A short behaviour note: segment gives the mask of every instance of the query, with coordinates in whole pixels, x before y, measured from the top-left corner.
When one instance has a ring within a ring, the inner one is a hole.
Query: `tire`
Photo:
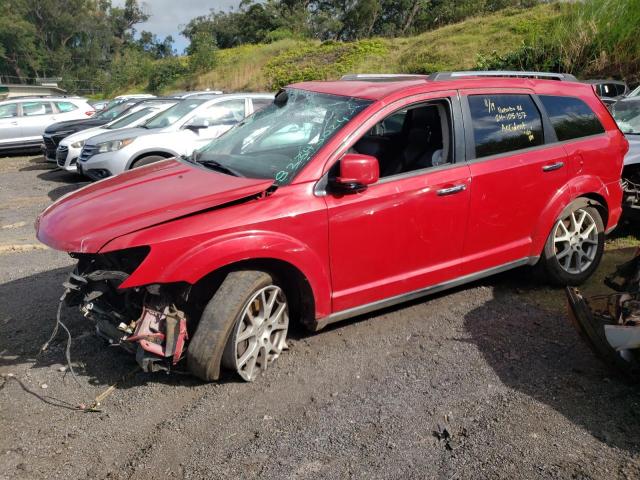
[[[604,249],[604,226],[601,213],[596,202],[585,199],[579,199],[568,206],[562,213],[554,225],[545,244],[540,262],[548,281],[557,286],[578,286],[585,282],[597,268],[601,260]]]
[[[141,158],[133,162],[130,168],[131,169],[132,169],[158,162],[166,159],[167,158],[159,155],[150,155]]]
[[[219,379],[220,363],[226,368],[235,371],[244,381],[254,381],[264,369],[277,359],[286,346],[289,318],[287,301],[284,292],[269,273],[259,271],[239,271],[229,273],[203,311],[199,324],[187,350],[187,364],[190,372],[202,380],[211,381]]]

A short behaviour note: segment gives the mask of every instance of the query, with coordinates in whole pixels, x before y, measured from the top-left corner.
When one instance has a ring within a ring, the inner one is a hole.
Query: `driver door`
[[[460,260],[464,243],[469,205],[470,183],[469,167],[464,161],[464,147],[462,137],[454,135],[454,123],[462,118],[456,92],[438,92],[438,97],[425,96],[426,103],[397,104],[362,136],[351,148],[357,153],[376,156],[381,166],[381,179],[360,193],[339,195],[327,191],[326,202],[328,207],[330,260],[333,296],[333,313],[424,289],[457,278],[461,272]],[[400,171],[389,167],[395,161],[403,161],[420,155],[421,160],[416,168]],[[413,111],[436,107],[440,113],[421,111],[418,115]],[[385,170],[394,172],[384,177]],[[391,127],[401,121],[399,128]],[[429,161],[423,161],[426,152]]]
[[[19,121],[20,119],[18,109],[18,103],[6,103],[0,106],[0,145],[19,142],[23,136],[22,129],[19,125]]]

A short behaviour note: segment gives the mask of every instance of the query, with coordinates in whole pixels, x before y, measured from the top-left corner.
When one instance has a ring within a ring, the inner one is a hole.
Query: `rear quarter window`
[[[73,111],[77,109],[78,107],[72,103],[70,102],[56,102],[56,106],[61,113],[64,113]]]
[[[541,116],[531,96],[514,94],[506,95],[472,95],[468,97],[468,101],[471,115],[476,158],[480,158],[538,146],[544,144],[544,140]]]
[[[604,128],[596,115],[586,103],[580,99],[575,97],[553,96],[538,96],[543,105],[551,122],[559,141],[565,141],[592,135],[604,133]]]

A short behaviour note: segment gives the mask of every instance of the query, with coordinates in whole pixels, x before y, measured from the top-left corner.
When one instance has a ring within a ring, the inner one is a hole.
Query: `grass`
[[[398,72],[413,73],[428,73],[439,70],[469,69],[475,67],[479,54],[503,53],[515,48],[529,38],[544,31],[561,13],[561,8],[556,4],[547,4],[528,9],[506,9],[491,15],[472,18],[457,24],[446,26],[417,36],[391,39],[387,38],[378,38],[363,42],[333,45],[322,44],[318,41],[286,39],[269,44],[247,45],[219,51],[217,65],[213,70],[190,79],[184,78],[167,88],[165,92],[188,88],[201,89],[208,88],[229,91],[265,91],[301,77],[300,71],[305,70],[301,78],[336,79],[347,71],[355,73],[373,72],[382,73]],[[336,57],[336,48],[346,50],[345,55]],[[372,43],[377,48],[369,48]]]

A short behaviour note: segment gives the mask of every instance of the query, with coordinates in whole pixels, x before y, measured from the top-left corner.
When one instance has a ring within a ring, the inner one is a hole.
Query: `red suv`
[[[66,302],[79,307],[108,341],[133,351],[145,371],[167,370],[185,357],[190,372],[205,380],[217,379],[223,365],[250,382],[283,352],[290,320],[317,330],[331,323],[517,267],[538,264],[555,284],[579,284],[594,272],[601,258],[605,233],[616,227],[621,211],[620,175],[628,143],[591,86],[571,81],[569,76],[545,74],[507,74],[462,72],[408,77],[387,77],[295,84],[279,92],[274,102],[189,158],[167,160],[95,183],[64,197],[45,210],[37,220],[38,239],[53,248],[69,252],[79,262],[66,285]]]

